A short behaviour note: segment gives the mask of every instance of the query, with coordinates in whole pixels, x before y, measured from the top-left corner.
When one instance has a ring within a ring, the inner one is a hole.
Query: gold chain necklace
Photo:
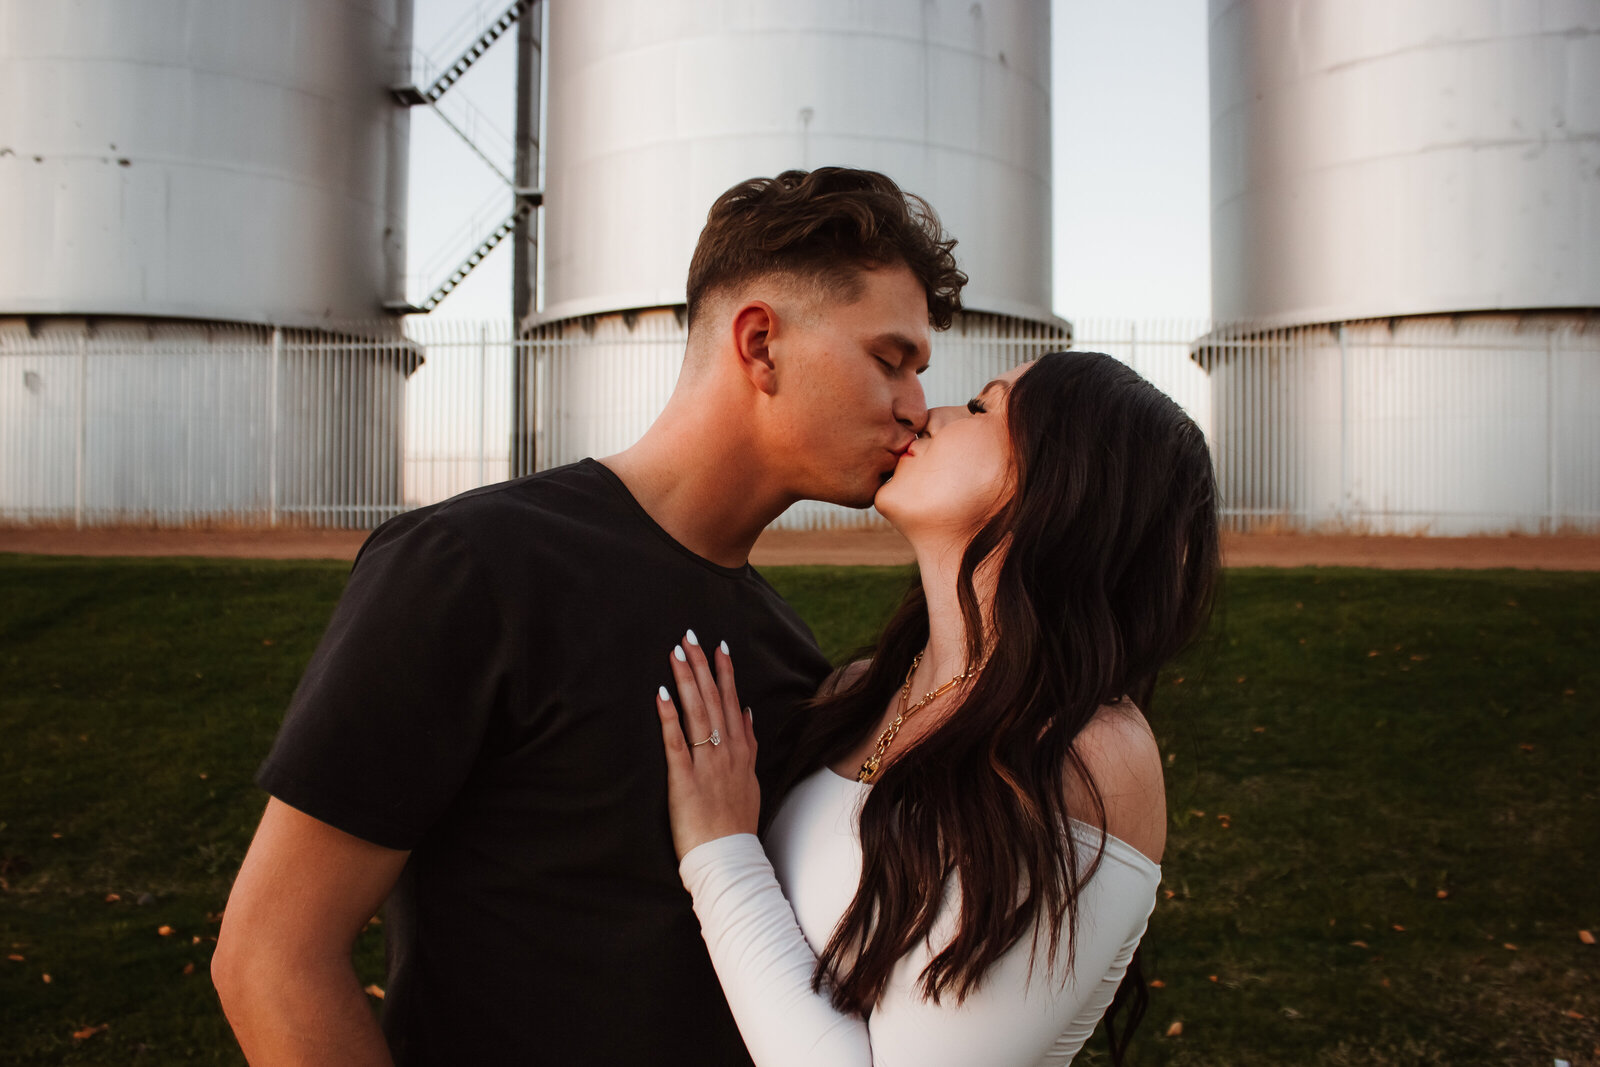
[[[914,657],[900,692],[900,711],[878,739],[875,750],[864,762],[858,774],[857,782],[870,782],[879,770],[883,757],[905,722],[912,716],[938,697],[957,685],[973,678],[983,669],[984,663],[976,664],[923,696],[914,706],[906,707],[912,680],[925,652],[925,648]]]

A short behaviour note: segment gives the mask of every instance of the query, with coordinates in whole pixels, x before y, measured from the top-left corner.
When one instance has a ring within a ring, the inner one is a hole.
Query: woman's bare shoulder
[[[1107,833],[1124,841],[1158,864],[1164,851],[1167,823],[1163,768],[1157,742],[1141,711],[1129,699],[1118,704],[1103,706],[1077,737],[1076,748],[1098,791],[1105,808]],[[1080,781],[1069,781],[1069,802],[1080,816],[1093,816],[1087,790]]]
[[[818,690],[817,696],[826,697],[855,683],[869,668],[872,661],[868,659],[861,659],[850,663],[836,669],[824,679]]]

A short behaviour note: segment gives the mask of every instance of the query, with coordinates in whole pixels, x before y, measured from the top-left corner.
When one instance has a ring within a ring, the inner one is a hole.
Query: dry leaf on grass
[[[1578,931],[1578,935],[1580,942],[1587,945],[1594,945],[1596,942],[1595,935],[1587,929]]]
[[[51,975],[48,973],[41,974],[41,979],[44,984],[51,984],[53,980]]]
[[[72,1037],[75,1041],[82,1041],[106,1030],[109,1028],[109,1024],[99,1024],[101,1025],[89,1026],[73,1032]]]
[[[26,958],[22,955],[13,953],[7,956],[8,960],[16,962],[24,962]]]
[[[1585,1019],[1585,1015],[1575,1010],[1567,1010],[1562,1013],[1567,1017],[1576,1020],[1581,1020]]]
[[[1392,924],[1392,929],[1398,932],[1405,932],[1405,927],[1400,924]]]
[[[186,964],[182,970],[182,974],[186,976],[191,975],[195,972],[195,964],[191,962]]]
[[[366,987],[364,992],[380,1000],[384,999],[385,994],[383,989],[375,984],[371,984]]]
[[[1508,943],[1503,943],[1503,948],[1509,951],[1518,951],[1518,946],[1512,943],[1506,942]]]
[[[1173,1021],[1166,1030],[1166,1036],[1171,1037],[1180,1036],[1183,1031],[1183,1025],[1181,1021]]]
[[[107,894],[104,899],[106,903],[114,903],[118,902],[122,899],[119,894],[113,892]]]
[[[1356,940],[1349,943],[1354,947],[1357,947],[1363,949],[1368,949],[1369,945],[1364,941],[1360,940]]]
[[[1163,980],[1157,979],[1150,981],[1148,984],[1150,988],[1164,988],[1165,984]]]
[[[1448,890],[1440,889],[1436,893],[1436,898],[1441,900],[1448,898],[1449,894]]]

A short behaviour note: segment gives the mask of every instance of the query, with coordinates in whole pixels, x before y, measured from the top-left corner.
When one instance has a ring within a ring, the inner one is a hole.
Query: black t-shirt
[[[358,837],[412,854],[383,912],[390,968],[382,1023],[398,1063],[749,1064],[677,873],[667,816],[665,762],[653,695],[672,681],[667,656],[691,626],[707,649],[726,639],[738,674],[740,701],[753,707],[763,782],[782,761],[777,728],[829,669],[808,628],[752,567],[722,568],[688,551],[655,523],[608,468],[589,460],[481,489],[385,522],[369,539],[256,781],[288,805]]]

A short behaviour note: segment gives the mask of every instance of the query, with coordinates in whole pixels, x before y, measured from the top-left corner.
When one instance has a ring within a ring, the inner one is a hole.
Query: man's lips
[[[880,483],[886,483],[898,469],[900,461],[908,455],[913,455],[912,448],[915,438],[901,447],[889,450],[894,457],[894,465],[887,471],[880,475]]]

